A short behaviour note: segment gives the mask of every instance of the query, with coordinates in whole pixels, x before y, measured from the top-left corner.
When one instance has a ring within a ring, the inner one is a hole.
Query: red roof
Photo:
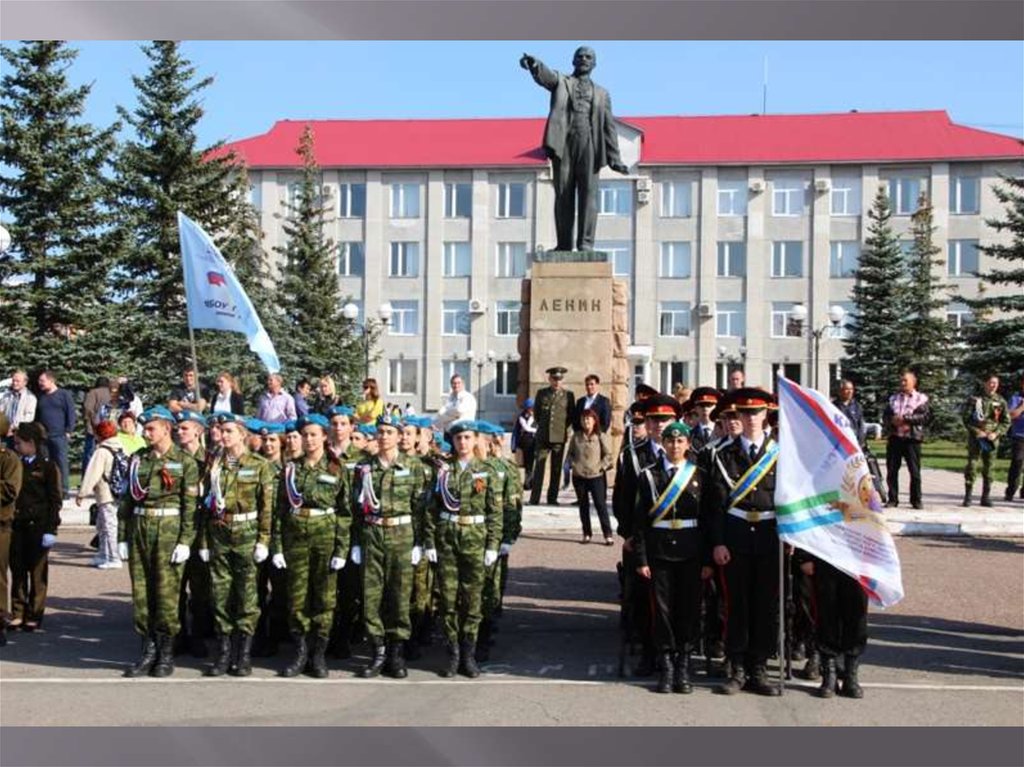
[[[1024,159],[1024,140],[954,124],[945,111],[908,111],[789,115],[620,117],[621,121],[643,132],[641,164],[689,165],[899,162],[988,159]],[[410,167],[532,167],[546,163],[541,146],[544,118],[409,120],[312,120],[317,163],[322,167],[383,168]],[[228,144],[250,167],[298,167],[301,163],[295,150],[307,121],[278,121],[267,133]]]

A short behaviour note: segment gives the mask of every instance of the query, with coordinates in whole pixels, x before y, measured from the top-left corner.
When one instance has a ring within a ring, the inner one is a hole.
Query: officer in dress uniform
[[[426,557],[438,564],[437,572],[440,595],[440,610],[447,647],[448,663],[440,675],[449,679],[459,672],[473,679],[481,674],[475,659],[477,635],[482,616],[481,600],[486,569],[496,564],[502,533],[502,509],[498,499],[498,479],[488,465],[474,456],[478,427],[474,421],[459,421],[451,425],[449,432],[454,441],[454,454],[441,465],[427,515],[425,539]]]
[[[197,462],[173,443],[172,436],[174,417],[166,407],[156,405],[140,415],[147,447],[132,456],[129,469],[129,490],[120,501],[118,517],[118,547],[121,558],[128,561],[131,578],[135,630],[143,639],[142,657],[124,675],[132,677],[148,674],[164,678],[174,672],[173,642],[180,629],[178,606],[184,564],[188,561],[195,536],[195,518],[200,488],[200,476]]]
[[[547,505],[558,505],[559,482],[563,466],[565,445],[567,440],[567,433],[571,425],[575,404],[574,394],[563,386],[562,382],[567,371],[566,367],[556,366],[546,369],[550,385],[539,390],[535,397],[535,419],[538,427],[535,438],[536,450],[530,502],[533,506],[539,504],[542,487],[544,483],[545,466],[550,456],[551,462],[547,498]]]
[[[695,389],[691,394],[689,402],[695,421],[691,426],[690,449],[695,456],[699,454],[705,446],[714,440],[715,424],[711,416],[721,397],[719,390],[712,387],[701,386]]]
[[[177,644],[187,646],[193,657],[203,658],[207,656],[206,640],[214,635],[214,621],[211,603],[211,586],[209,566],[199,557],[200,546],[191,545],[192,550],[184,568],[179,601],[179,612],[182,629],[179,635]],[[178,446],[196,462],[201,478],[205,475],[208,455],[201,441],[209,425],[207,419],[196,410],[182,409],[175,414]]]
[[[776,646],[778,621],[779,544],[774,511],[775,468],[778,446],[765,432],[766,411],[775,398],[769,393],[755,388],[739,388],[728,393],[725,400],[739,412],[743,428],[740,436],[717,449],[710,473],[710,480],[714,513],[709,516],[708,530],[714,561],[718,567],[726,615],[726,650],[730,663],[730,678],[717,690],[724,694],[734,694],[745,688],[762,695],[779,695],[780,689],[768,679],[766,665]]]

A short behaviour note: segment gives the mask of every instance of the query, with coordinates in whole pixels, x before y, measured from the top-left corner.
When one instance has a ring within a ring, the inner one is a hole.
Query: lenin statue
[[[573,251],[573,228],[577,207],[579,212],[575,243],[577,251],[593,250],[597,215],[598,174],[605,165],[622,174],[630,172],[620,158],[609,93],[592,81],[590,75],[596,64],[596,55],[590,47],[579,47],[573,56],[573,75],[565,75],[550,69],[533,56],[524,53],[519,64],[529,71],[538,84],[551,91],[550,110],[544,136],[544,148],[553,165],[557,251]]]

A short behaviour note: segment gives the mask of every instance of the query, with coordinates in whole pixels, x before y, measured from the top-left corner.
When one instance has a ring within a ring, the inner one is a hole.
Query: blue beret
[[[145,424],[151,421],[162,419],[174,424],[175,420],[174,416],[168,408],[162,405],[158,405],[147,409],[139,416],[139,422]]]
[[[455,421],[449,428],[449,434],[454,435],[467,431],[478,432],[479,430],[479,426],[478,422],[470,420]]]
[[[181,423],[187,421],[192,421],[197,423],[204,427],[207,425],[207,419],[200,414],[190,410],[182,410],[175,415],[177,423]]]
[[[533,408],[535,404],[534,398],[530,397],[525,400],[524,404],[524,408]]]
[[[265,423],[267,422],[261,424],[259,431],[260,434],[265,436],[274,434],[279,435],[285,432],[284,424],[280,423]]]
[[[316,425],[327,431],[330,425],[328,419],[323,415],[316,413],[311,413],[297,419],[297,424],[296,428],[300,431],[308,425]]]
[[[250,432],[258,434],[260,430],[265,424],[265,422],[259,419],[253,417],[247,418],[243,418],[240,416],[232,416],[232,419],[237,419],[234,422],[243,424]],[[226,423],[230,421],[222,421]]]
[[[378,416],[375,423],[376,426],[388,426],[400,430],[403,424],[401,418],[385,412]]]
[[[295,419],[286,421],[282,424],[283,430],[286,433],[298,432],[299,430],[297,422]]]
[[[329,413],[330,416],[340,415],[344,416],[353,417],[356,411],[351,406],[345,405],[338,405],[330,408]]]
[[[372,437],[376,435],[377,431],[375,424],[361,424],[357,426],[357,431],[368,437]]]
[[[439,444],[439,448],[442,453],[451,453],[453,447],[446,440],[442,439]]]

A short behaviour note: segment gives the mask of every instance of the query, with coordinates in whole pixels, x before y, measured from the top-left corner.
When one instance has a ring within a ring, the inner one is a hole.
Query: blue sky
[[[764,61],[767,56],[768,113],[946,109],[955,122],[1019,137],[1024,136],[1024,42],[950,41],[881,42],[861,41],[580,41],[593,45],[599,58],[594,78],[610,90],[616,115],[697,114],[743,114],[761,111]],[[205,94],[206,115],[199,129],[204,146],[218,139],[233,140],[265,132],[278,119],[542,116],[546,111],[546,96],[517,64],[522,51],[534,54],[556,69],[569,69],[575,41],[510,42],[506,41],[200,41],[183,43],[184,54],[197,66],[199,74],[216,78]],[[70,73],[73,83],[93,82],[86,118],[104,126],[116,118],[115,105],[135,106],[131,76],[144,74],[148,63],[136,42],[115,41],[71,43],[81,52]]]

